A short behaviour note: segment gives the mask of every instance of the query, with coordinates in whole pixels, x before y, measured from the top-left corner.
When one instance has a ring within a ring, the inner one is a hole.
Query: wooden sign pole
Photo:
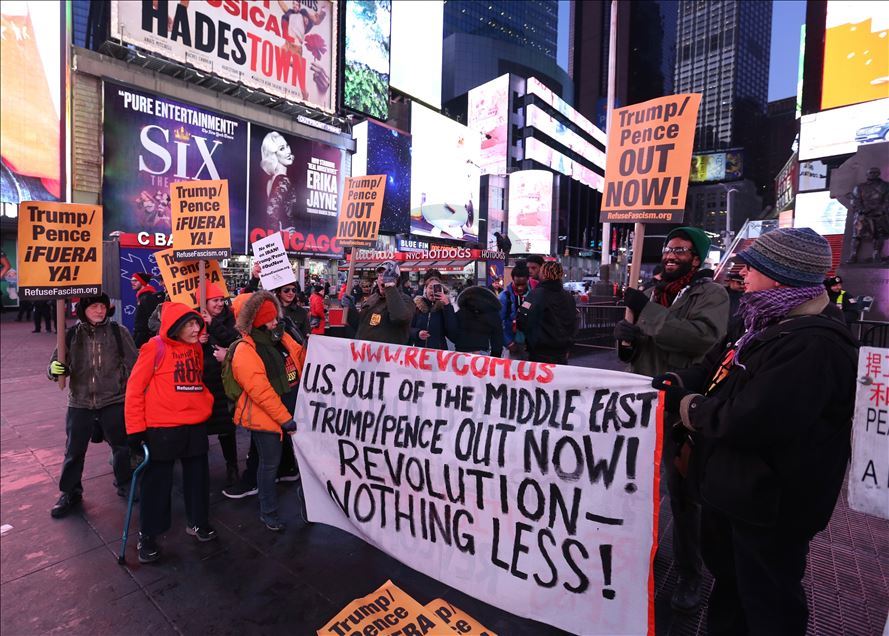
[[[199,312],[203,312],[206,307],[206,261],[202,258],[199,262]]]
[[[57,347],[57,358],[60,363],[64,365],[67,359],[66,342],[66,301],[63,299],[56,299]],[[64,390],[66,386],[66,376],[63,375],[58,377],[58,383],[60,390]]]

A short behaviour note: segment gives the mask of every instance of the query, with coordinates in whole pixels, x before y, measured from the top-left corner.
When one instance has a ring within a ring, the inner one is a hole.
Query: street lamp
[[[727,197],[726,198],[726,239],[729,243],[733,237],[732,223],[733,213],[733,199],[732,194],[734,193],[741,192],[739,190],[726,184],[718,184],[725,189]]]

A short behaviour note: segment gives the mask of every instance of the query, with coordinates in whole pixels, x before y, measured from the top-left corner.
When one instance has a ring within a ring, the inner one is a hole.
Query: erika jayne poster
[[[231,241],[234,253],[246,253],[246,233],[247,123],[229,116],[105,81],[104,92],[104,169],[103,192],[105,232],[171,232],[170,184],[183,181],[228,179]]]

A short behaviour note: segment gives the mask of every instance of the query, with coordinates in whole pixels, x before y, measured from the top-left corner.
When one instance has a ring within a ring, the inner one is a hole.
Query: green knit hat
[[[700,258],[702,262],[708,257],[711,243],[710,239],[704,231],[699,228],[684,226],[676,228],[669,232],[666,239],[667,243],[679,233],[684,233],[692,243],[695,254]]]

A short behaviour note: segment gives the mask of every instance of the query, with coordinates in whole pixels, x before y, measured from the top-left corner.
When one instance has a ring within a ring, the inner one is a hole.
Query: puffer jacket
[[[234,426],[229,408],[229,401],[225,393],[221,378],[222,364],[214,357],[214,350],[216,346],[226,348],[240,336],[235,326],[235,319],[234,314],[230,307],[224,305],[222,313],[210,321],[206,328],[209,339],[202,347],[204,358],[204,366],[203,377],[204,383],[214,397],[212,413],[207,423],[209,436],[234,432]]]
[[[126,426],[128,434],[143,432],[149,428],[169,428],[181,426],[202,424],[209,418],[212,411],[213,397],[203,382],[203,353],[200,343],[188,344],[171,338],[186,321],[200,315],[182,303],[165,303],[161,313],[161,329],[157,337],[163,344],[152,338],[139,350],[139,355],[127,385],[125,407]]]
[[[109,405],[124,403],[127,379],[136,361],[137,351],[130,333],[118,324],[107,319],[98,325],[83,321],[68,329],[66,336],[67,350],[66,365],[69,369],[68,378],[69,387],[68,406],[74,408],[99,409]],[[53,352],[50,362],[58,360],[58,349]],[[55,379],[47,370],[48,378]]]
[[[443,305],[437,301],[433,303],[422,296],[416,296],[413,300],[417,310],[411,323],[410,344],[416,346],[444,350],[448,349],[447,339],[456,340],[458,329],[456,315],[451,304]],[[421,340],[418,333],[424,330],[430,333],[428,340]]]
[[[411,321],[416,308],[411,299],[400,291],[397,286],[386,287],[382,296],[377,288],[360,307],[356,339],[400,345],[408,344],[410,335]]]
[[[628,371],[642,375],[653,376],[686,368],[701,360],[711,347],[725,336],[729,319],[730,303],[725,287],[713,282],[711,270],[701,270],[668,308],[653,300],[647,303],[637,318],[636,324],[642,333],[629,348],[619,344],[619,355],[622,360],[629,363]],[[648,297],[653,296],[653,288]]]
[[[237,345],[232,360],[232,372],[236,381],[243,389],[234,409],[234,422],[247,429],[283,434],[281,427],[292,419],[293,414],[288,411],[282,400],[282,396],[277,393],[269,381],[267,371],[262,359],[256,349],[256,344],[250,335],[244,335],[241,343]],[[237,327],[244,334],[249,334],[253,328],[253,320],[262,304],[267,300],[274,302],[280,311],[280,304],[272,293],[260,291],[251,295],[241,306],[237,316]],[[301,374],[305,358],[305,349],[285,332],[280,342],[294,361],[298,374]]]
[[[456,314],[458,325],[458,334],[455,342],[456,350],[464,352],[489,351],[492,357],[501,357],[503,345],[503,331],[500,316],[501,304],[496,294],[492,291],[482,286],[471,286],[463,290],[457,298],[459,310]]]

